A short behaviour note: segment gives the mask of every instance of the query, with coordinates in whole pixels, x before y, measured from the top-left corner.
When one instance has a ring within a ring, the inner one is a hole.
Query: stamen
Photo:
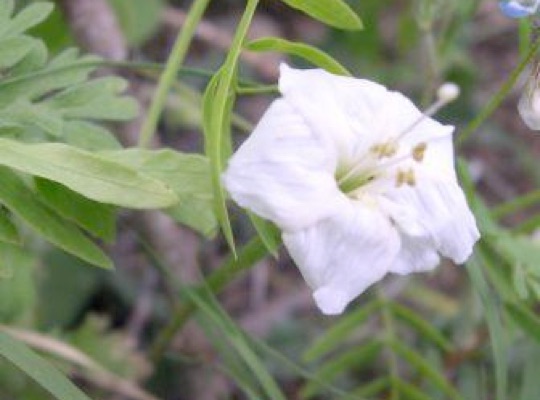
[[[397,153],[398,147],[397,143],[393,140],[392,140],[385,143],[382,143],[374,145],[370,150],[377,155],[378,158],[381,159],[385,157],[389,157],[388,158],[392,157]]]
[[[425,152],[427,148],[427,144],[425,142],[421,142],[413,148],[412,153],[413,159],[417,162],[422,162],[425,155]]]
[[[411,168],[405,171],[403,170],[398,170],[397,174],[396,175],[396,187],[400,187],[404,184],[406,184],[410,186],[414,186],[416,184],[416,180],[414,172],[415,171]]]
[[[409,133],[425,119],[431,117],[436,113],[443,107],[456,99],[459,95],[460,89],[455,83],[447,82],[440,86],[437,92],[437,98],[436,102],[426,109],[418,119],[416,120],[396,137],[396,140],[400,140]]]

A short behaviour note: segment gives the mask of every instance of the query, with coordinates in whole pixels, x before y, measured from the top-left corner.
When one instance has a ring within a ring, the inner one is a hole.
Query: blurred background
[[[402,383],[401,398],[451,399],[494,399],[497,385],[493,376],[497,363],[491,352],[493,343],[485,319],[486,312],[465,271],[445,261],[434,273],[386,279],[382,285],[359,298],[343,318],[324,318],[316,311],[310,292],[285,252],[276,257],[265,257],[254,249],[245,262],[256,266],[240,274],[220,277],[224,283],[218,299],[233,321],[259,343],[254,347],[289,399],[314,398],[320,399],[355,398],[394,399],[386,376],[391,367]],[[194,284],[226,265],[229,252],[212,215],[195,227],[186,219],[182,225],[159,212],[121,212],[114,244],[104,244],[116,263],[115,272],[101,271],[59,251],[36,242],[36,254],[29,254],[14,280],[0,280],[0,314],[1,322],[51,335],[85,352],[118,376],[135,383],[158,398],[176,400],[245,399],[249,380],[227,343],[224,328],[195,313],[177,317],[183,304],[156,266],[156,256],[183,284]],[[437,86],[448,80],[461,86],[461,97],[437,115],[438,120],[457,126],[456,137],[474,119],[506,81],[527,49],[528,25],[502,16],[496,0],[348,0],[363,21],[364,31],[336,31],[275,0],[262,0],[250,29],[250,39],[272,36],[308,43],[329,52],[356,76],[371,79],[406,94],[422,109],[432,104]],[[53,54],[73,45],[116,62],[100,69],[98,74],[119,74],[130,81],[129,93],[140,102],[140,118],[126,124],[112,126],[124,146],[134,145],[160,73],[159,64],[165,63],[179,31],[183,26],[191,1],[141,0],[58,0],[52,16],[30,33],[44,40]],[[526,71],[495,113],[456,150],[465,160],[478,194],[490,208],[537,190],[540,182],[540,136],[526,128],[515,109],[528,75]],[[201,102],[205,85],[224,59],[246,2],[238,0],[213,0],[197,31],[178,81],[169,95],[153,146],[202,153]],[[534,371],[540,371],[540,350],[534,340],[527,340],[510,324],[501,331],[508,345],[509,387],[514,399],[533,400],[540,398],[540,385],[534,382]],[[243,52],[239,79],[266,85],[276,83],[279,62],[285,61],[298,67],[309,67],[303,60],[274,53]],[[239,95],[233,122],[236,144],[241,143],[276,94]],[[9,365],[0,362],[0,399],[47,400],[49,395]],[[538,248],[538,199],[527,207],[497,214],[504,229],[525,236]],[[97,399],[142,399],[86,373],[60,358],[54,360]],[[233,206],[231,210],[238,245],[250,244],[254,233],[246,217]],[[381,296],[396,305],[393,327],[377,310]],[[404,346],[387,349],[372,341],[391,334]],[[299,367],[332,387],[321,387],[294,368]],[[525,296],[534,311],[536,298]],[[18,0],[17,8],[33,2]]]

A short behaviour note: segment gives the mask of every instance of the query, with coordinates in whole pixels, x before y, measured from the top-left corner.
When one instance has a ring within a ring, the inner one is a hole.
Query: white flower
[[[230,160],[223,181],[232,198],[240,205],[273,222],[281,229],[284,244],[314,292],[313,296],[319,307],[326,314],[340,314],[349,302],[389,272],[401,274],[432,269],[439,263],[440,254],[461,264],[468,258],[479,235],[475,222],[456,179],[453,163],[452,127],[442,125],[421,113],[406,97],[367,80],[336,76],[319,69],[296,70],[282,64],[279,86],[282,97],[274,101],[250,136]]]

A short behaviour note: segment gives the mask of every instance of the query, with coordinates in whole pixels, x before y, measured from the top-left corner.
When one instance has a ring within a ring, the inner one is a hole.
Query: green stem
[[[236,90],[237,94],[242,95],[266,94],[274,94],[279,93],[279,90],[277,85],[261,85],[257,86],[239,86]]]
[[[161,75],[156,92],[141,131],[139,142],[139,147],[147,147],[155,133],[160,115],[163,109],[170,87],[176,78],[177,72],[182,64],[194,34],[197,25],[204,13],[208,5],[210,0],[194,0],[190,10],[186,18],[184,26],[178,35],[165,69]]]
[[[540,40],[537,40],[530,48],[525,57],[521,61],[495,95],[490,100],[483,109],[477,116],[477,117],[466,126],[457,139],[457,144],[460,145],[469,138],[498,107],[503,101],[519,79],[519,77],[528,64],[532,61],[540,47]]]

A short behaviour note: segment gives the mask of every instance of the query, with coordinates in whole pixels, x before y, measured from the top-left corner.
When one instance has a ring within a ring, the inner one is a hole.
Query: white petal
[[[401,235],[401,248],[399,253],[389,271],[402,275],[417,272],[422,272],[431,270],[439,264],[440,258],[433,243],[429,237],[411,237],[407,235]]]
[[[303,230],[292,233],[283,233],[283,239],[286,247],[308,283],[314,291],[313,297],[324,314],[340,314],[349,302],[386,274],[393,262],[400,247],[398,234],[385,216],[376,209],[369,208],[361,203],[351,201],[347,206],[337,210],[335,215]]]
[[[336,160],[327,152],[320,140],[316,138],[303,119],[284,100],[278,99],[271,105],[251,135],[242,145],[230,160],[227,171],[223,174],[223,182],[232,197],[238,204],[275,223],[282,229],[289,230],[301,229],[328,216],[347,199],[338,189],[334,176]]]
[[[453,130],[452,126],[445,126],[430,118],[422,118],[422,114],[410,100],[399,92],[389,91],[383,86],[372,81],[334,75],[320,69],[295,70],[282,63],[280,70],[279,88],[285,99],[302,115],[313,130],[327,145],[328,150],[334,150],[342,162],[360,157],[365,157],[366,152],[376,143],[381,143],[403,135],[399,142],[405,147],[410,148],[423,141],[428,142],[442,138],[448,138]],[[432,156],[440,164],[447,165],[452,170],[453,154],[451,142],[449,146],[433,146]]]
[[[304,117],[306,121],[326,144],[328,151],[335,150],[340,157],[346,157],[351,154],[364,152],[368,149],[384,130],[381,124],[387,120],[385,116],[386,112],[385,106],[390,94],[385,87],[374,82],[331,74],[321,69],[296,70],[282,64],[280,68],[279,88],[284,98],[288,102]]]
[[[430,237],[436,249],[444,256],[451,258],[457,263],[463,263],[471,255],[475,242],[479,239],[479,234],[474,217],[469,209],[464,195],[456,180],[450,177],[422,170],[416,170],[416,185],[412,187],[408,186],[402,186],[384,195],[387,199],[404,208],[417,216],[409,216],[408,219],[417,221],[416,228],[423,227],[424,231],[422,234]],[[400,229],[406,232],[408,228],[398,219],[394,219]]]

